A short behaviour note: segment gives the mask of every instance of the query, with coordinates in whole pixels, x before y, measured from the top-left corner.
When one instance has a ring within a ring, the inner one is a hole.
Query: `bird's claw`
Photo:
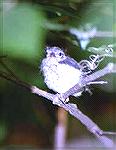
[[[53,104],[55,104],[59,105],[63,103],[67,103],[69,100],[69,98],[65,99],[63,98],[62,94],[57,93],[54,97]]]

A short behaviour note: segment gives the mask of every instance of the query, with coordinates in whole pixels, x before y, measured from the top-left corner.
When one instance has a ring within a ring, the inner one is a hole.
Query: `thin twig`
[[[11,76],[7,73],[2,71],[0,71],[0,77],[12,82],[23,87],[24,87],[29,90],[31,89],[31,85],[23,81],[19,80],[17,80]]]
[[[95,72],[96,73],[91,74],[84,78],[83,78],[81,82],[77,84],[73,87],[71,88],[66,92],[62,94],[62,98],[65,99],[74,94],[80,92],[80,88],[81,89],[87,85],[89,83],[93,81],[95,81],[101,77],[107,74],[114,73],[116,73],[116,64],[110,63],[106,66],[106,67],[100,70]]]
[[[19,79],[13,72],[4,62],[3,60],[0,60],[1,65],[6,69],[6,71],[10,73],[15,79],[19,80]]]

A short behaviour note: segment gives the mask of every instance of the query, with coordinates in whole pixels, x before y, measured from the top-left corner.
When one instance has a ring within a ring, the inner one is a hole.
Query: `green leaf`
[[[42,26],[44,22],[44,15],[43,13],[38,7],[27,4],[21,4],[19,5],[18,5],[8,11],[5,11],[0,17],[1,21],[0,26],[2,30],[1,29],[0,36],[0,49],[3,50],[4,54],[7,55],[17,58],[31,59],[32,60],[36,58],[38,58],[39,55],[41,55],[41,51],[45,35],[45,28],[44,31]]]
[[[7,127],[5,123],[5,122],[0,120],[0,143],[6,138],[7,132]]]

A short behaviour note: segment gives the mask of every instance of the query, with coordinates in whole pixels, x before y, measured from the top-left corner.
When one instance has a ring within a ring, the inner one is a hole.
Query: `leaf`
[[[0,32],[0,49],[3,50],[4,54],[6,54],[13,57],[33,60],[38,57],[41,53],[41,49],[43,44],[45,33],[45,28],[44,31],[42,26],[44,21],[44,15],[42,11],[38,8],[34,6],[27,4],[20,4],[9,10],[3,13],[3,17],[1,14],[0,19],[1,19],[0,26],[2,30],[2,32]]]

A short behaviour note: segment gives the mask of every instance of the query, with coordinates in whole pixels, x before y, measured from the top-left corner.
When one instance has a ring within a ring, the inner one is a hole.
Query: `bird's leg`
[[[65,104],[69,102],[69,98],[64,99],[63,96],[63,94],[59,93],[57,93],[54,97],[53,104]]]
[[[84,89],[85,93],[87,91],[90,95],[91,96],[93,94],[89,87],[87,86],[85,86]]]
[[[53,104],[58,104],[56,105],[60,104],[68,102],[68,101],[65,102],[65,100],[62,95],[63,94],[56,93],[58,94],[55,94],[53,102]],[[67,99],[68,99],[68,98],[67,97]]]
[[[69,101],[69,97],[65,99],[64,103],[68,103]]]

